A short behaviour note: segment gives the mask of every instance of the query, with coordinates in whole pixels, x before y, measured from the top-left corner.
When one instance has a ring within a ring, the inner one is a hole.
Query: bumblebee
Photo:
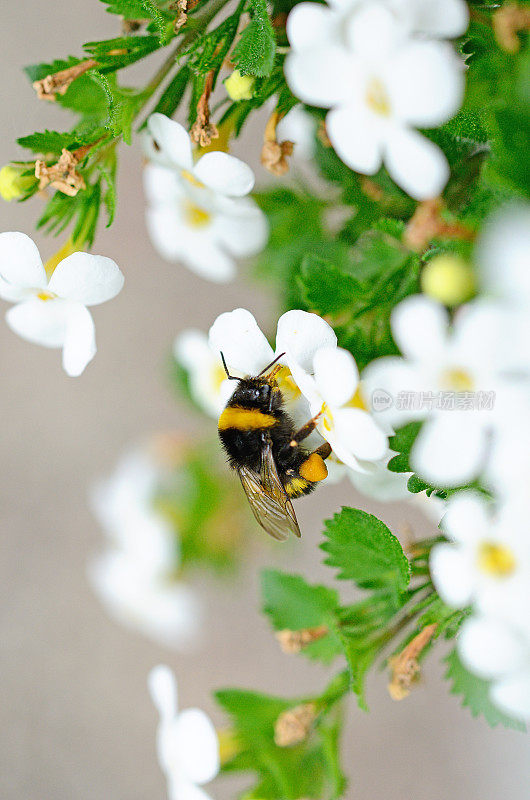
[[[229,374],[222,352],[221,357],[228,379],[238,381],[238,385],[220,416],[218,426],[219,435],[231,467],[237,471],[255,518],[268,534],[280,541],[287,539],[290,532],[300,537],[300,531],[291,500],[310,493],[319,481],[328,476],[324,460],[332,453],[328,442],[312,452],[301,444],[316,427],[319,414],[298,430],[290,416],[284,409],[284,398],[276,380],[281,365],[274,366],[283,353],[255,377],[238,378]]]

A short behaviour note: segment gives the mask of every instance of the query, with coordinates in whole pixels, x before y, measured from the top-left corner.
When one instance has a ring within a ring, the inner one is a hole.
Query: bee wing
[[[300,538],[301,535],[294,510],[278,474],[273,456],[270,441],[263,446],[261,473],[259,474],[245,467],[240,467],[238,471],[244,489],[255,518],[268,534],[280,541],[286,540],[291,532]]]

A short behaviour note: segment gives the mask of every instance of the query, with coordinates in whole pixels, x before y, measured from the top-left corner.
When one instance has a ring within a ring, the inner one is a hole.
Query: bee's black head
[[[230,400],[230,404],[241,406],[247,408],[255,408],[265,413],[270,412],[274,407],[273,386],[263,377],[250,377],[240,379],[238,385],[233,394]]]

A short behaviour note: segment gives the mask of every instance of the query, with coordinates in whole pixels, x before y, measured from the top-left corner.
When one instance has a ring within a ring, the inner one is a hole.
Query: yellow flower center
[[[192,185],[198,188],[205,188],[203,183],[196,178],[190,171],[186,170],[181,170],[181,177],[187,181]]]
[[[469,392],[474,390],[474,381],[472,377],[468,372],[461,368],[456,367],[448,369],[441,374],[440,379],[440,385],[442,389],[455,391],[458,392]]]
[[[187,223],[190,227],[201,228],[209,224],[211,220],[211,214],[190,201],[184,201],[184,216]]]
[[[44,290],[39,291],[36,296],[41,300],[46,302],[53,299],[57,296],[54,294]]]
[[[499,578],[507,577],[515,571],[516,563],[516,559],[511,549],[504,545],[492,542],[483,542],[479,547],[477,560],[479,569],[489,575]]]
[[[333,429],[334,425],[334,420],[330,408],[328,404],[324,402],[321,409],[322,419],[322,424],[325,430],[329,432]]]
[[[282,366],[276,375],[275,378],[276,383],[284,396],[289,400],[294,400],[300,397],[301,392],[294,380],[288,367]]]
[[[365,97],[367,105],[377,114],[387,117],[390,116],[391,110],[390,101],[383,83],[377,78],[371,78],[368,84]]]
[[[361,387],[361,385],[359,384],[354,394],[350,400],[345,404],[348,407],[357,408],[366,411],[369,409],[365,401]]]
[[[221,364],[216,363],[212,370],[211,376],[212,384],[215,392],[219,392],[223,381],[227,378],[224,368]]]

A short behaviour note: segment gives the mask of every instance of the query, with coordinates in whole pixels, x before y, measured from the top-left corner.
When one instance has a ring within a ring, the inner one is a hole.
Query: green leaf
[[[117,197],[116,194],[116,189],[115,176],[111,170],[106,168],[99,164],[98,168],[107,185],[107,189],[103,195],[103,201],[107,209],[108,219],[106,227],[111,227],[115,214]]]
[[[388,470],[399,473],[404,472],[413,472],[409,460],[410,454],[412,447],[421,427],[421,422],[411,422],[398,430],[395,435],[389,439],[389,446],[391,450],[397,453],[388,463]]]
[[[524,723],[509,717],[495,707],[489,698],[490,682],[482,679],[469,672],[462,664],[455,649],[445,659],[448,667],[445,676],[451,683],[451,694],[461,695],[462,706],[467,706],[474,717],[481,715],[492,728],[499,724],[523,732],[527,730]]]
[[[24,71],[27,75],[31,82],[41,80],[46,77],[60,71],[67,69],[80,63],[82,59],[76,57],[70,56],[64,59],[57,59],[48,63],[42,63],[31,65],[24,67]]]
[[[272,72],[276,50],[275,33],[268,15],[266,0],[250,0],[251,21],[244,30],[232,54],[232,60],[243,75],[252,75],[258,77],[266,77]]]
[[[157,104],[151,113],[160,113],[170,117],[172,116],[180,104],[183,98],[190,76],[190,72],[187,66],[183,66],[171,80],[160,97]]]
[[[363,291],[359,281],[336,265],[314,254],[306,254],[302,262],[299,279],[302,298],[308,308],[322,316],[328,314],[333,315],[347,308],[351,308],[355,300]]]
[[[261,571],[261,581],[264,613],[268,615],[275,630],[289,629],[295,631],[325,625],[330,628],[330,632],[323,638],[302,649],[302,653],[310,658],[319,659],[329,664],[334,657],[342,652],[340,641],[335,631],[335,615],[339,602],[338,596],[335,591],[324,586],[308,584],[302,576],[292,575],[271,569]]]
[[[160,47],[159,36],[147,34],[138,36],[125,36],[107,40],[84,43],[84,50],[98,62],[98,68],[100,72],[107,73],[115,71],[136,62],[153,52]]]
[[[410,579],[410,566],[398,540],[383,523],[374,516],[358,509],[343,507],[340,513],[335,514],[332,520],[326,520],[324,532],[328,540],[322,544],[321,548],[328,555],[324,563],[339,570],[338,578],[344,580],[352,580],[361,588],[394,587],[398,592],[406,590]]]
[[[31,150],[35,153],[47,154],[47,153],[60,155],[63,148],[69,149],[74,144],[78,145],[75,134],[71,132],[61,132],[47,130],[18,138],[17,143],[23,147]]]
[[[341,796],[345,782],[340,769],[338,748],[341,723],[337,702],[343,696],[345,688],[343,677],[339,676],[340,687],[335,687],[337,679],[333,680],[329,690],[337,688],[334,697],[328,697],[325,690],[321,698],[313,698],[321,702],[322,710],[311,735],[302,743],[288,747],[278,747],[274,741],[274,726],[280,714],[308,699],[302,698],[288,700],[251,691],[231,689],[216,692],[215,698],[231,717],[239,750],[238,754],[227,764],[223,766],[223,772],[255,772],[256,784],[245,792],[245,797],[266,800],[297,800],[302,797],[335,800]]]

